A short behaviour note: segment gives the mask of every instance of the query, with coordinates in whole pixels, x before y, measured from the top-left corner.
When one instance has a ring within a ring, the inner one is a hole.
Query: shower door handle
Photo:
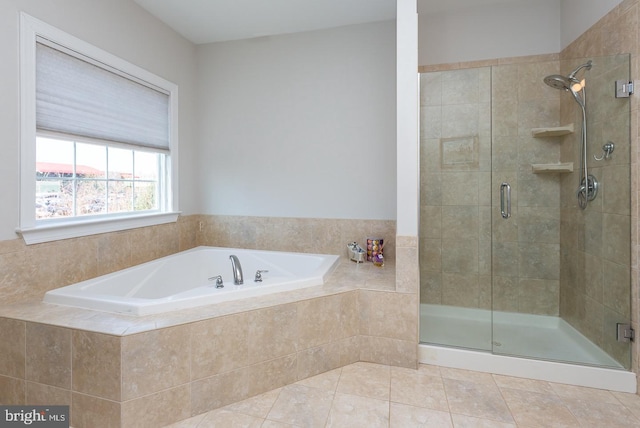
[[[511,217],[511,187],[507,182],[503,182],[500,187],[500,201],[501,215],[503,219],[507,219]]]

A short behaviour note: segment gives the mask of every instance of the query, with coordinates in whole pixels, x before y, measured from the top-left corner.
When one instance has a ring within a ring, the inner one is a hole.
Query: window
[[[36,201],[35,212],[36,220],[100,215],[110,213],[145,212],[156,212],[159,208],[159,197],[162,184],[159,180],[165,157],[163,153],[110,146],[109,144],[89,144],[76,141],[36,136]]]
[[[177,217],[176,194],[177,179],[177,86],[29,16],[21,14],[21,99],[22,103],[21,198],[20,232],[27,244],[107,232],[175,221]]]

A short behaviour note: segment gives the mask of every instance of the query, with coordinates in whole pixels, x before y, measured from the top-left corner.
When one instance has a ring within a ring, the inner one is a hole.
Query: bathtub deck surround
[[[137,317],[65,307],[37,302],[11,305],[0,308],[0,402],[18,404],[39,402],[71,405],[71,423],[75,428],[109,426],[156,427],[172,423],[359,361],[366,361],[412,368],[417,368],[417,280],[410,293],[398,290],[395,265],[389,259],[382,269],[368,264],[355,264],[344,259],[324,285],[163,314]],[[405,290],[410,290],[408,278],[398,278]]]

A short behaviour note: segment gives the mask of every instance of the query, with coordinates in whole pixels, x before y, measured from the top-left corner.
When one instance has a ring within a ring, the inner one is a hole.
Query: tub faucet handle
[[[262,282],[263,278],[262,277],[262,273],[266,273],[270,271],[266,270],[257,270],[255,275],[254,282]]]
[[[218,276],[214,276],[207,279],[210,281],[216,280],[216,288],[224,288],[223,281],[223,279],[221,275],[216,275]]]

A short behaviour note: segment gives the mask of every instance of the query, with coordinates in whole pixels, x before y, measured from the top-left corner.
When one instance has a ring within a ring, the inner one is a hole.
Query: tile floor
[[[426,365],[414,370],[362,362],[346,366],[183,421],[169,426],[170,428],[249,427],[277,428],[306,427],[372,428],[379,427],[403,428],[420,427],[436,428],[443,427],[564,427],[623,428],[640,427],[640,396],[602,390]]]

